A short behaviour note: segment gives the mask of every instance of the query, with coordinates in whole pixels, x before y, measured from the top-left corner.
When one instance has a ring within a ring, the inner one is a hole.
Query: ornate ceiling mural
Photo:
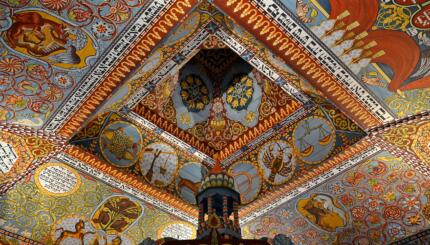
[[[96,62],[100,56],[112,43],[115,39],[142,9],[144,1],[120,1],[109,3],[101,1],[63,1],[59,2],[47,1],[39,1],[35,2],[27,1],[16,2],[12,1],[2,1],[0,15],[2,20],[0,28],[1,33],[0,46],[1,57],[0,62],[1,100],[1,119],[5,121],[12,121],[18,124],[40,128],[58,108],[61,104],[82,81],[88,79],[84,76]]]
[[[386,244],[429,227],[430,128],[428,112],[430,92],[428,56],[430,45],[429,5],[427,1],[369,0],[358,1],[346,0],[219,0],[89,1],[83,0],[47,1],[7,1],[0,1],[0,195],[0,242],[7,243],[29,242],[35,244],[67,243],[82,238],[84,244],[136,244],[148,237],[155,239],[166,237],[189,239],[195,236],[198,210],[195,206],[195,196],[204,177],[217,161],[235,180],[235,188],[241,193],[240,222],[245,225],[243,231],[250,238],[286,233],[298,244],[365,243]]]
[[[210,147],[215,154],[244,135],[250,135],[248,141],[254,138],[248,133],[254,128],[265,128],[264,123],[272,119],[276,123],[286,116],[291,114],[300,107],[299,103],[290,97],[275,84],[229,49],[203,49],[192,58],[178,73],[170,77],[144,98],[142,102],[133,111],[146,118],[150,118],[155,124],[166,121],[174,125],[180,132],[184,131]],[[175,128],[167,131],[176,132]],[[158,119],[160,116],[163,120]]]
[[[148,131],[142,127],[131,122],[117,114],[109,113],[96,118],[85,128],[72,139],[70,142],[86,149],[93,154],[104,160],[115,169],[124,173],[131,179],[136,179],[158,188],[158,191],[171,193],[179,198],[190,204],[196,204],[194,196],[198,191],[202,180],[207,171],[209,166],[201,163],[199,159],[177,147],[162,140],[156,133]]]
[[[411,1],[391,0],[387,1],[369,0],[364,1],[306,0],[284,0],[280,1],[307,26],[353,73],[385,106],[395,117],[400,118],[429,109],[428,99],[430,91],[429,68],[427,63],[430,46],[428,31],[430,27],[426,14],[429,9],[426,1]]]
[[[430,195],[428,181],[426,177],[404,164],[402,159],[397,158],[386,152],[382,151],[360,163],[355,167],[334,178],[326,183],[304,194],[247,224],[243,228],[246,237],[272,236],[279,233],[290,234],[294,244],[313,244],[314,240],[321,244],[386,244],[416,232],[428,226],[430,221],[429,213],[421,210],[428,210],[424,207],[430,206]]]
[[[166,232],[166,224],[172,226],[176,225],[183,226],[194,232],[196,228],[192,225],[128,195],[122,191],[106,185],[87,175],[81,173],[59,161],[51,161],[38,168],[34,175],[29,176],[0,199],[1,210],[0,215],[1,228],[11,231],[19,235],[44,244],[80,243],[87,244],[126,244],[136,244],[148,237],[162,237],[166,235],[183,236],[180,229],[171,228]]]
[[[316,168],[324,164],[324,160],[336,155],[355,143],[363,137],[364,133],[353,123],[329,104],[322,104],[315,111],[311,112],[299,121],[280,130],[276,136],[265,142],[253,150],[248,152],[242,157],[235,160],[228,170],[235,178],[236,189],[241,193],[242,203],[248,204],[255,199],[259,195],[264,197],[264,193],[268,193],[305,176],[312,175]]]

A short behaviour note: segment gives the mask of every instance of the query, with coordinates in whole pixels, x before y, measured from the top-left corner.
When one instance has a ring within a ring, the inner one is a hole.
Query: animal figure
[[[80,63],[81,59],[77,53],[76,47],[67,43],[68,39],[70,39],[70,33],[68,30],[66,25],[58,23],[44,17],[38,12],[30,11],[32,12],[23,12],[15,14],[12,18],[14,23],[12,25],[7,31],[5,35],[8,45],[14,49],[18,47],[23,48],[31,55],[38,57],[44,57],[54,55],[51,57],[55,62],[64,63],[76,64]],[[58,51],[65,51],[62,53],[53,54]]]
[[[277,155],[275,156],[273,152],[274,150],[275,144],[271,144],[269,147],[268,151],[265,152],[263,156],[263,161],[266,166],[271,169],[268,181],[273,183],[275,180],[276,174],[279,174],[283,176],[288,176],[292,170],[291,159],[292,161],[292,155],[290,152],[285,162],[284,161],[284,152],[287,148],[288,147],[283,148],[278,144],[280,148]]]
[[[71,238],[78,239],[82,245],[84,244],[84,236],[88,234],[93,234],[96,232],[85,232],[85,223],[84,221],[80,219],[75,225],[75,231],[64,230],[63,228],[60,228],[55,231],[61,230],[62,231],[60,237],[56,240],[54,244],[56,245],[60,245],[66,239]]]

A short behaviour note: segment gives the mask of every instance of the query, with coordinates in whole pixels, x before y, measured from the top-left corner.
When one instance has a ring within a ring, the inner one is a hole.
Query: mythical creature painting
[[[26,55],[46,61],[63,68],[81,68],[86,66],[86,58],[95,56],[96,52],[92,38],[84,31],[76,27],[49,14],[39,11],[32,11],[16,12],[12,17],[12,26],[4,33],[4,39],[9,47]]]

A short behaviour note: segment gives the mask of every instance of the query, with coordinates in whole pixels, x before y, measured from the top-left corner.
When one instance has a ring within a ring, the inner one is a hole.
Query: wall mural
[[[120,191],[77,171],[63,163],[57,162],[50,162],[39,167],[34,175],[29,176],[0,198],[0,223],[3,228],[44,244],[136,244],[148,237],[155,239],[164,236],[184,236],[184,231],[172,228],[165,232],[158,232],[165,229],[165,224],[184,226],[195,235],[195,228],[190,224],[180,220],[147,204],[135,199]]]
[[[206,166],[202,165],[199,160],[189,153],[182,150],[175,146],[166,143],[157,136],[157,133],[149,131],[131,122],[115,113],[110,112],[101,115],[97,117],[78,133],[71,141],[71,143],[81,146],[110,163],[114,166],[122,169],[136,178],[141,179],[154,186],[180,197],[187,202],[193,204],[195,203],[195,195],[198,191],[202,180],[207,170]]]
[[[430,224],[430,187],[428,178],[412,168],[399,159],[386,152],[380,152],[374,156],[318,187],[302,195],[241,227],[247,238],[267,236],[271,237],[279,233],[289,234],[295,244],[387,244],[398,239],[422,230]]]
[[[241,193],[242,203],[249,203],[265,193],[302,176],[316,167],[322,164],[328,158],[335,155],[340,152],[348,146],[358,141],[364,134],[356,125],[323,99],[315,96],[315,100],[321,103],[315,111],[309,113],[299,121],[280,130],[278,134],[260,146],[248,152],[242,157],[235,161],[227,170],[235,177],[236,189]]]
[[[352,0],[345,1],[327,0],[282,0],[281,2],[295,14],[319,38],[360,78],[362,83],[374,93],[398,117],[402,117],[430,109],[427,99],[430,95],[430,84],[428,58],[430,47],[430,37],[428,32],[430,28],[429,19],[427,14],[430,9],[427,1],[375,0],[356,1]]]
[[[0,120],[7,121],[34,127],[41,127],[62,102],[81,81],[84,75],[95,62],[97,57],[106,49],[143,6],[144,2],[140,0],[107,2],[101,1],[78,1],[74,0],[58,1],[1,1],[0,7]]]

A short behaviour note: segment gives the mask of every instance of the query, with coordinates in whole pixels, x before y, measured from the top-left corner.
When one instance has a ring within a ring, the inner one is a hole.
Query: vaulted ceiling
[[[1,209],[9,211],[0,214],[0,231],[10,239],[13,232],[20,240],[28,238],[41,243],[62,239],[56,229],[73,230],[81,219],[86,229],[104,231],[109,242],[114,242],[116,233],[126,243],[132,244],[148,236],[159,238],[167,235],[185,237],[193,232],[197,217],[194,197],[206,172],[218,161],[235,179],[236,189],[241,193],[242,203],[240,214],[247,236],[269,236],[276,234],[263,224],[269,220],[280,220],[272,229],[294,234],[293,240],[300,244],[313,239],[296,235],[304,232],[295,219],[310,225],[319,240],[351,242],[372,237],[371,231],[390,226],[404,231],[401,238],[429,226],[430,202],[426,183],[430,172],[429,147],[430,67],[430,21],[427,14],[430,9],[427,1],[327,0],[229,0],[199,1],[195,0],[113,1],[38,0],[34,1],[0,1],[0,173]],[[397,199],[381,203],[380,223],[355,217],[353,211],[365,205],[362,200],[393,192]],[[389,182],[385,191],[368,188],[361,179],[381,183],[384,175],[416,173],[415,192],[403,191],[407,183]],[[319,222],[304,208],[316,198],[331,202],[339,220],[333,219],[327,224]],[[128,222],[106,225],[102,211],[119,204],[132,208],[134,213],[125,214]],[[40,226],[38,221],[11,207],[20,203],[35,207],[27,213],[45,213],[52,217],[51,223]],[[52,210],[44,203],[53,201],[52,196],[60,196],[67,202],[83,205],[82,210]],[[415,208],[398,208],[399,216],[387,217],[387,206],[398,207],[411,198],[419,201]],[[340,183],[337,187],[352,193],[351,186],[366,189],[360,198],[351,194],[346,202],[343,193],[331,190],[333,183]],[[170,222],[166,226],[158,221],[153,230],[142,232],[138,226],[149,226],[158,214]],[[353,184],[345,180],[350,173],[362,171],[362,178]],[[383,173],[369,173],[362,169],[374,162]],[[82,194],[95,188],[103,190],[94,200]],[[419,225],[406,222],[412,214],[420,216]],[[49,234],[39,234],[31,230],[51,230]],[[381,230],[385,239],[391,231]],[[35,194],[40,201],[29,200]]]

